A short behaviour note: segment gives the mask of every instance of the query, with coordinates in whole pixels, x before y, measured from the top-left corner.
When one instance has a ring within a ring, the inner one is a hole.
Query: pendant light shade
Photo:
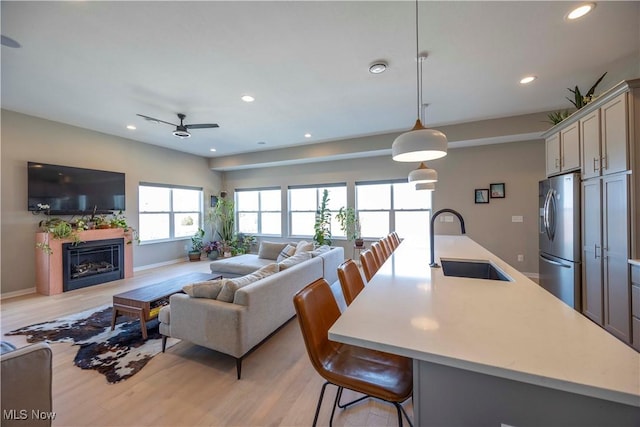
[[[428,168],[425,163],[421,163],[419,168],[410,172],[408,178],[408,183],[430,183],[437,182],[438,178],[437,173],[434,169]]]
[[[416,16],[416,71],[417,101],[417,119],[414,127],[409,131],[402,134],[395,139],[392,145],[392,157],[394,161],[405,162],[411,162],[424,161],[436,159],[446,156],[448,142],[445,134],[437,130],[425,128],[422,123],[420,107],[424,105],[422,102],[422,64],[426,58],[426,55],[419,55],[419,43],[418,0],[416,0],[415,10]]]
[[[420,190],[433,191],[435,190],[435,183],[417,183],[415,186],[416,190]]]
[[[424,161],[436,159],[446,156],[448,143],[445,134],[437,130],[433,129],[424,128],[420,120],[417,120],[415,126],[411,131],[403,133],[394,140],[392,147],[392,156],[393,160],[401,162],[409,162]]]

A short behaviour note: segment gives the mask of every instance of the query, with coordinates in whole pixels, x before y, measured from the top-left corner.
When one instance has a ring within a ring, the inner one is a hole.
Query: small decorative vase
[[[208,257],[208,259],[213,260],[217,259],[219,255],[218,251],[212,251],[207,255]]]
[[[230,251],[225,251],[224,253],[224,257],[227,258],[231,257],[231,255],[232,255]]]

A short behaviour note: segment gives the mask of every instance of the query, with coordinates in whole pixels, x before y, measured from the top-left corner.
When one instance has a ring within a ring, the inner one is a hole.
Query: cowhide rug
[[[75,365],[83,369],[91,369],[96,370],[104,375],[109,383],[115,383],[129,378],[138,372],[156,355],[161,352],[162,337],[159,333],[157,319],[147,322],[148,339],[143,341],[139,321],[127,317],[119,316],[116,323],[115,330],[111,331],[112,306],[103,306],[51,321],[27,326],[7,333],[6,335],[26,335],[29,343],[44,341],[51,343],[62,342],[70,342],[80,347],[74,361]],[[167,342],[167,348],[179,341],[170,338]]]

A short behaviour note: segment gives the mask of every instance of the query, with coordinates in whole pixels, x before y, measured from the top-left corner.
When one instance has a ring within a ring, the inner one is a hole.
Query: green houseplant
[[[189,259],[191,261],[199,261],[204,247],[204,236],[205,232],[202,228],[198,228],[198,230],[191,238],[191,248],[188,253]]]
[[[363,240],[361,236],[361,230],[359,218],[354,208],[348,207],[341,207],[336,217],[336,218],[340,223],[342,231],[344,231],[346,236],[349,241],[353,241],[357,247],[363,247]]]
[[[329,198],[327,189],[324,189],[320,206],[317,209],[315,215],[315,220],[314,229],[315,233],[313,239],[317,246],[326,245],[331,245],[331,213],[328,207]]]

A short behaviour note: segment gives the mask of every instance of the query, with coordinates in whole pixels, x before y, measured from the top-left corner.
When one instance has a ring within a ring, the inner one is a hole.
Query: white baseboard
[[[134,272],[146,270],[164,266],[171,265],[188,261],[184,258],[178,258],[180,259],[176,259],[159,263],[151,264],[136,267],[135,266],[133,270]]]
[[[25,295],[33,294],[37,292],[35,287],[32,288],[24,289],[16,291],[4,293],[0,294],[0,300],[5,299],[13,298]]]

